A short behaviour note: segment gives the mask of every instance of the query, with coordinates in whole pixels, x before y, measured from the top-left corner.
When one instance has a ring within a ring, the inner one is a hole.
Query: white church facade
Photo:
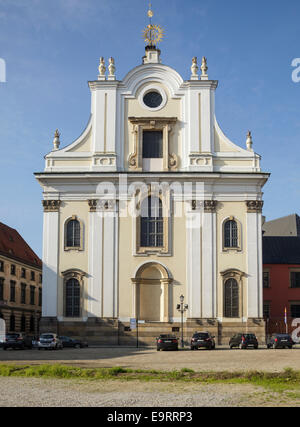
[[[114,59],[110,58],[107,71],[104,59],[100,60],[98,80],[89,82],[91,93],[91,115],[87,127],[77,140],[64,148],[60,148],[60,134],[56,132],[53,149],[45,158],[45,171],[34,174],[43,189],[44,223],[43,246],[43,298],[41,330],[82,337],[96,343],[127,344],[135,341],[136,331],[130,330],[130,319],[139,320],[139,343],[151,343],[159,333],[181,331],[181,319],[177,307],[182,294],[188,307],[184,315],[184,338],[188,341],[194,331],[200,330],[213,332],[219,343],[226,343],[229,336],[236,332],[255,332],[260,339],[264,339],[262,267],[262,189],[270,174],[261,172],[260,157],[253,151],[251,133],[247,138],[245,148],[236,145],[223,134],[215,118],[215,93],[219,82],[208,79],[206,58],[198,68],[197,59],[193,58],[190,80],[185,81],[174,69],[162,64],[159,49],[152,44],[146,48],[142,64],[133,69],[120,81],[116,79]]]

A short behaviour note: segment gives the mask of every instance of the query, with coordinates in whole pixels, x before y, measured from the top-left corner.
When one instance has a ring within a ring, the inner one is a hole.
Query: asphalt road
[[[5,350],[0,349],[0,363],[28,364],[59,363],[65,365],[88,367],[109,367],[120,366],[135,369],[145,369],[170,370],[188,368],[198,371],[243,371],[256,370],[278,372],[288,367],[293,369],[300,370],[300,349],[298,345],[293,349],[280,349],[276,350],[263,348],[256,350],[252,349],[242,350],[238,349],[220,348],[210,351],[206,350],[192,351],[188,350],[175,352],[158,352],[152,348],[126,348],[122,347],[108,348],[67,349],[54,351],[48,350]]]

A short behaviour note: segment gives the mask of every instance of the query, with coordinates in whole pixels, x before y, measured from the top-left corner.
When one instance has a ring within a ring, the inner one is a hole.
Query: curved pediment
[[[130,71],[125,77],[122,83],[122,86],[125,86],[132,96],[136,96],[136,94],[139,88],[147,83],[154,82],[161,83],[167,87],[172,97],[178,95],[177,93],[184,81],[177,71],[168,66],[160,64],[145,64],[137,67]]]

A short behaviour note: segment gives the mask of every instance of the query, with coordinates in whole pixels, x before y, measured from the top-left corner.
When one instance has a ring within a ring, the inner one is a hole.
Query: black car
[[[157,343],[157,351],[164,350],[173,350],[177,351],[178,349],[178,339],[173,335],[166,334],[162,334],[156,339]]]
[[[79,340],[64,336],[59,336],[59,338],[62,343],[64,348],[66,347],[77,348],[81,348],[88,347],[88,343],[83,341]]]
[[[255,349],[259,348],[258,347],[258,341],[255,335],[256,334],[246,333],[237,333],[239,334],[235,334],[231,339],[230,338],[229,345],[231,349],[234,347],[238,347],[241,349],[247,349],[248,347],[252,347]]]
[[[191,340],[191,350],[193,350],[201,348],[205,348],[210,350],[215,349],[215,343],[214,338],[216,337],[212,336],[209,332],[195,332]]]
[[[7,350],[8,348],[19,349],[26,349],[24,348],[31,349],[32,347],[32,337],[26,336],[21,333],[8,333],[10,334],[6,334],[6,336],[5,340],[2,345],[3,350]]]
[[[292,339],[289,334],[281,334],[275,333],[270,336],[272,337],[268,337],[267,342],[267,347],[270,348],[276,349],[279,348],[287,348],[285,347],[292,349],[294,344],[293,340]]]

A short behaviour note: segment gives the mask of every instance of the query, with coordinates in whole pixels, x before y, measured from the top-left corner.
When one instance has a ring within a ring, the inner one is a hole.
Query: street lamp
[[[188,310],[188,305],[186,304],[184,304],[184,297],[182,294],[180,297],[180,304],[177,304],[177,309],[181,314],[181,347],[184,348],[183,330],[183,317],[184,313]]]

